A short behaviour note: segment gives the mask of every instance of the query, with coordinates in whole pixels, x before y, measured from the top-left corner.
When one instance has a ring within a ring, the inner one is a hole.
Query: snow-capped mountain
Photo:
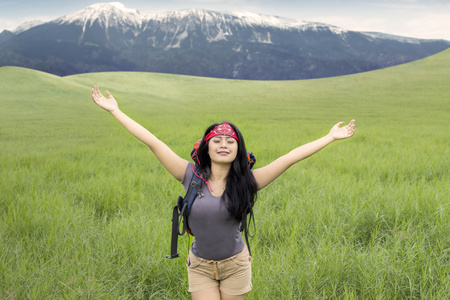
[[[251,79],[298,79],[334,76],[382,68],[414,60],[442,51],[450,46],[450,42],[439,40],[421,40],[376,33],[356,32],[317,22],[308,22],[273,16],[267,16],[246,12],[221,12],[198,9],[193,9],[151,14],[143,14],[136,10],[127,8],[119,2],[92,5],[82,10],[19,32],[3,32],[0,36],[0,65],[15,65],[33,68],[60,75],[98,71],[149,71],[226,78]]]
[[[108,34],[109,30],[118,30],[124,32],[133,32],[135,36],[147,31],[159,30],[162,25],[168,32],[177,36],[164,46],[177,48],[195,26],[203,33],[208,42],[227,40],[235,34],[236,29],[244,28],[255,29],[251,38],[252,42],[271,43],[270,33],[263,35],[256,29],[260,28],[286,30],[329,30],[339,34],[346,31],[337,27],[320,23],[307,22],[273,16],[267,16],[241,11],[230,12],[224,13],[199,9],[190,9],[145,15],[136,10],[127,8],[118,2],[92,5],[78,12],[56,19],[53,23],[60,25],[76,25],[84,27],[80,37],[82,41],[83,34],[93,26],[99,26],[106,29],[104,34]]]
[[[145,16],[140,14],[137,10],[127,8],[122,4],[118,2],[114,2],[112,3],[101,3],[90,6],[78,12],[61,17],[52,22],[53,23],[62,25],[67,24],[71,24],[78,25],[83,27],[83,33],[88,28],[92,26],[97,22],[102,28],[113,28],[122,30],[135,29],[139,29]]]

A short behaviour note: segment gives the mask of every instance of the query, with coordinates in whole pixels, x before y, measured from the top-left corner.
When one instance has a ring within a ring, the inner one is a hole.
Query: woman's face
[[[231,164],[235,159],[237,155],[238,149],[238,142],[234,138],[227,136],[216,136],[211,138],[208,144],[208,153],[212,163]]]

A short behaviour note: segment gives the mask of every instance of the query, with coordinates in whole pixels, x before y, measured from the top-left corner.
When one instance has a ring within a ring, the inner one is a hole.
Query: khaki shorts
[[[241,252],[227,259],[219,261],[207,260],[197,257],[189,250],[189,256],[186,260],[188,274],[189,288],[189,292],[195,292],[214,287],[219,286],[220,291],[229,295],[240,295],[245,294],[252,289],[251,280],[251,261],[252,257],[249,254],[247,247],[245,247]]]

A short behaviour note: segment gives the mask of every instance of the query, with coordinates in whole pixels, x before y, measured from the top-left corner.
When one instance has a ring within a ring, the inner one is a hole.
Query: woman
[[[257,191],[267,186],[291,166],[317,152],[335,140],[353,137],[355,120],[342,128],[343,122],[337,123],[326,136],[295,149],[264,167],[250,171],[244,140],[239,130],[233,125],[228,123],[214,124],[207,129],[200,143],[195,159],[195,165],[177,155],[166,145],[147,130],[120,111],[114,98],[107,90],[104,98],[97,85],[92,90],[92,98],[95,103],[112,114],[131,134],[147,145],[165,168],[187,189],[192,176],[200,176],[204,181],[202,197],[196,198],[189,217],[189,226],[195,237],[186,261],[189,281],[189,290],[194,300],[209,299],[245,299],[246,294],[251,290],[251,258],[240,233],[240,224],[242,217],[242,212],[251,210]]]

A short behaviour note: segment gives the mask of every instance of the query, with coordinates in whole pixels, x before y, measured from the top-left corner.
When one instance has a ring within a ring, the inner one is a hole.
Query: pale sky
[[[450,0],[444,0],[289,0],[192,0],[188,1],[176,0],[120,0],[126,7],[138,10],[143,13],[148,13],[191,8],[198,8],[222,11],[241,10],[267,15],[273,15],[307,21],[315,21],[337,26],[347,30],[380,32],[403,36],[430,39],[443,39],[450,40]],[[12,30],[24,22],[34,20],[49,21],[80,10],[92,4],[111,1],[79,0],[0,0],[0,32],[5,29]]]

